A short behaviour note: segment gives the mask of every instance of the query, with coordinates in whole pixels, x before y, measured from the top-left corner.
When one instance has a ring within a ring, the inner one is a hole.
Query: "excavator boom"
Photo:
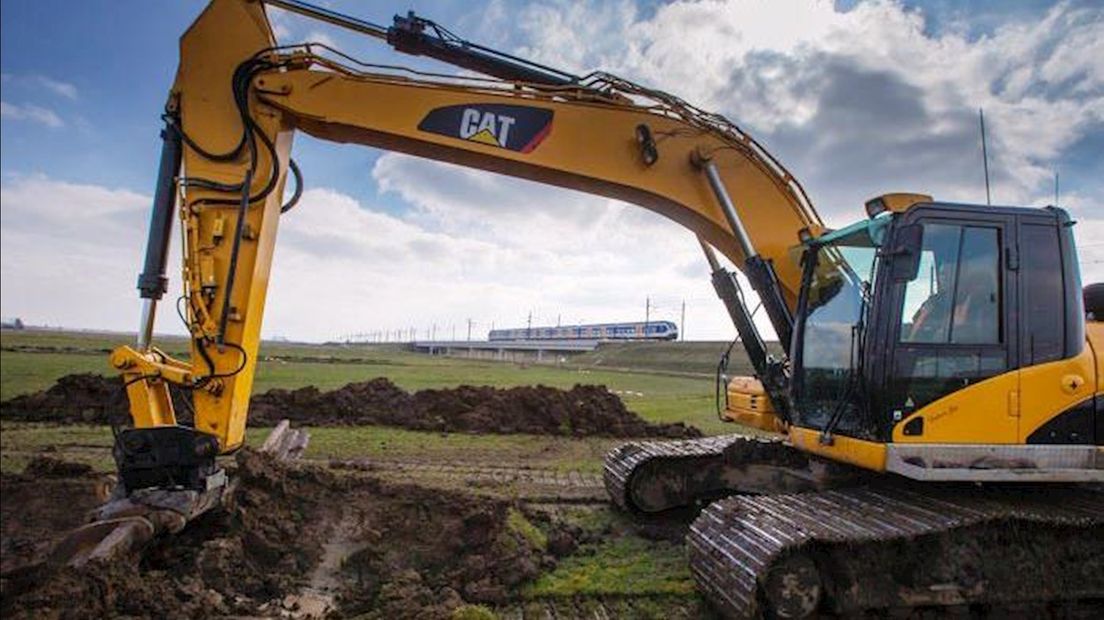
[[[234,451],[243,441],[261,323],[293,132],[302,131],[325,140],[363,144],[468,166],[635,203],[678,221],[739,266],[752,260],[765,267],[778,314],[787,317],[796,303],[801,274],[791,249],[799,243],[798,231],[816,234],[824,228],[797,181],[755,141],[723,117],[702,112],[676,98],[606,74],[593,74],[565,85],[432,76],[359,63],[319,45],[276,47],[261,3],[214,0],[181,40],[181,62],[166,112],[165,149],[141,289],[147,305],[138,346],[116,350],[111,362],[126,376],[136,429],[159,429],[175,425],[167,384],[179,384],[192,391],[196,431],[217,441],[217,453]],[[192,363],[176,361],[149,347],[154,302],[163,290],[171,202],[178,195],[185,247],[183,303],[192,337]],[[407,29],[390,29],[386,37],[403,41],[413,36]],[[499,75],[514,72],[499,66]]]

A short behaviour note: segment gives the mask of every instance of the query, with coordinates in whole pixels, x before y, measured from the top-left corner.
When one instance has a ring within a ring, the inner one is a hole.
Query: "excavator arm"
[[[356,143],[472,167],[626,201],[660,213],[693,231],[700,239],[721,284],[733,296],[734,281],[713,256],[712,247],[745,270],[761,297],[777,332],[787,341],[802,274],[792,252],[801,235],[818,235],[824,228],[797,181],[748,135],[719,115],[705,113],[672,96],[602,73],[579,78],[477,49],[426,32],[428,22],[408,16],[386,31],[294,1],[273,3],[390,41],[400,50],[434,55],[462,66],[477,66],[489,74],[534,80],[442,76],[362,63],[320,44],[277,47],[261,1],[213,0],[182,38],[180,66],[165,112],[164,148],[144,271],[138,282],[145,305],[138,345],[115,350],[111,362],[125,376],[134,426],[120,436],[116,452],[124,482],[129,488],[183,484],[202,487],[216,455],[231,452],[243,444],[269,276],[289,169],[297,174],[289,156],[295,130],[335,142]],[[156,302],[166,290],[164,268],[174,219],[179,219],[184,248],[184,294],[177,303],[191,335],[191,361],[175,360],[150,345]],[[177,426],[168,386],[190,391],[195,429]],[[737,322],[746,345],[759,338],[741,301],[729,299],[742,314]]]

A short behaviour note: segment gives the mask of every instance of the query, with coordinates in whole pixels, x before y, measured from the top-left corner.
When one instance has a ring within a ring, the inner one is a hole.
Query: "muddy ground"
[[[36,459],[24,474],[2,477],[4,565],[0,614],[5,617],[101,617],[117,615],[148,617],[204,617],[220,615],[295,616],[320,615],[421,618],[447,617],[469,605],[498,606],[515,597],[520,587],[556,565],[557,557],[572,551],[579,542],[577,530],[509,502],[466,493],[387,482],[368,476],[338,475],[318,466],[276,464],[267,455],[246,450],[235,459],[239,481],[230,509],[202,517],[176,538],[153,545],[138,557],[76,569],[54,569],[38,563],[48,550],[51,537],[82,522],[84,512],[98,502],[96,488],[99,478],[81,467]]]
[[[683,424],[651,424],[627,409],[619,398],[603,386],[577,385],[568,391],[544,386],[526,386],[502,389],[484,386],[462,386],[452,389],[424,390],[410,394],[383,377],[324,392],[312,386],[292,390],[276,389],[252,397],[250,409],[251,424],[272,425],[285,418],[298,425],[327,426],[378,424],[412,429],[445,432],[516,433],[569,436],[646,437],[684,438],[701,436],[699,430]],[[0,404],[0,417],[22,421],[99,424],[122,423],[127,419],[127,400],[121,380],[92,374],[62,376],[49,390],[15,397]],[[173,392],[178,418],[186,424],[190,408],[180,392]]]
[[[129,406],[124,385],[119,377],[107,377],[90,373],[69,374],[60,378],[47,390],[18,396],[0,403],[0,417],[19,421],[98,424],[124,424],[127,419]],[[187,410],[182,403],[176,408],[181,411]],[[174,406],[178,399],[174,393]]]
[[[486,493],[485,480],[470,490],[435,483],[410,471],[350,471],[350,466],[275,463],[266,455],[246,449],[230,464],[240,483],[226,510],[205,515],[175,537],[151,544],[139,555],[77,569],[49,567],[42,562],[63,532],[84,522],[86,512],[107,496],[106,476],[44,454],[33,460],[24,473],[0,475],[3,521],[0,543],[4,564],[0,571],[0,617],[27,618],[129,617],[418,618],[462,620],[631,617],[674,620],[714,617],[698,595],[641,589],[628,574],[613,586],[633,593],[588,593],[583,581],[577,594],[533,595],[534,581],[592,556],[595,550],[628,537],[647,545],[639,535],[663,545],[680,544],[686,526],[668,523],[661,534],[643,534],[639,524],[610,516],[605,501],[593,504],[520,497],[513,483],[498,488],[506,493]]]

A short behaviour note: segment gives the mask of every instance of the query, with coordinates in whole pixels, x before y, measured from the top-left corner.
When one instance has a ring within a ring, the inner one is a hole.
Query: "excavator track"
[[[869,485],[803,493],[732,497],[712,503],[694,520],[687,538],[691,570],[701,590],[722,615],[733,618],[881,615],[910,617],[919,614],[1061,617],[1100,617],[1104,612],[1104,490],[1082,486],[1051,488],[1012,486],[921,485],[895,479]]]
[[[733,434],[690,440],[643,441],[624,444],[609,452],[605,458],[603,477],[609,497],[621,509],[634,513],[658,513],[737,493],[780,493],[815,489],[835,484],[840,478],[854,476],[856,470],[808,455],[793,448],[780,439]]]

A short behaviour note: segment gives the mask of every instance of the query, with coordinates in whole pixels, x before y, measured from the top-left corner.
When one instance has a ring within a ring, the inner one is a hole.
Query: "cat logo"
[[[483,112],[475,108],[465,108],[462,113],[459,134],[461,138],[505,148],[508,141],[509,133],[512,127],[516,122],[516,118],[502,114],[497,116],[491,112]]]
[[[419,130],[479,143],[522,153],[531,153],[551,131],[553,111],[536,107],[500,104],[472,104],[437,108],[430,111],[418,126]]]

